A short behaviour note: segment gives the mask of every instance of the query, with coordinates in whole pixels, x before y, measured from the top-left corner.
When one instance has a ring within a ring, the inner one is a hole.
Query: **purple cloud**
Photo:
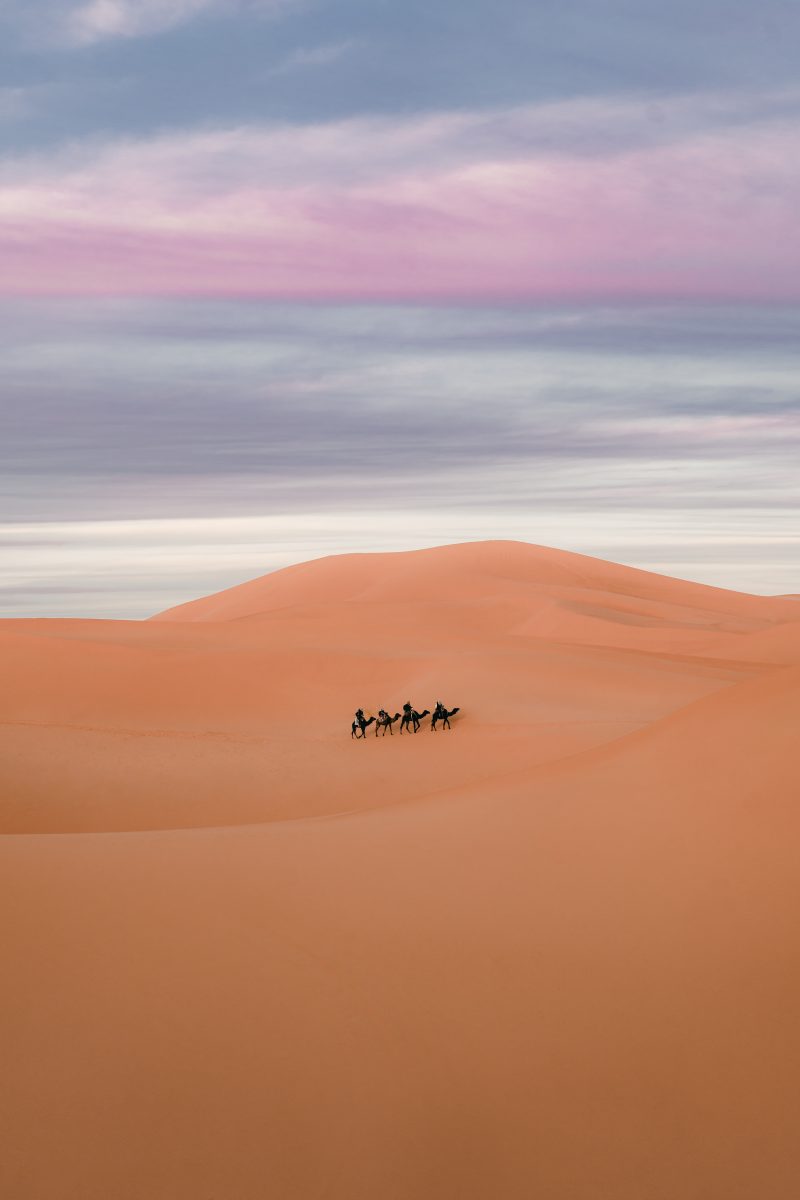
[[[622,144],[600,156],[541,145],[544,114],[536,108],[495,116],[493,132],[482,113],[374,121],[356,120],[301,129],[247,127],[67,149],[55,157],[17,159],[0,168],[0,216],[4,233],[0,264],[5,294],[140,294],[339,298],[574,298],[639,296],[792,299],[800,295],[800,244],[795,236],[800,187],[796,158],[797,123],[786,117],[736,125],[688,126],[679,101],[672,136],[656,145],[638,142],[632,105],[580,102],[568,117],[561,105],[549,114],[555,126],[578,122],[587,130],[604,125]]]

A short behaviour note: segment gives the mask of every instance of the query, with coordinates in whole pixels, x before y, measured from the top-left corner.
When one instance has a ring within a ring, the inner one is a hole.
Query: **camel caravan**
[[[458,707],[448,710],[442,702],[437,700],[434,710],[417,711],[409,701],[403,705],[403,713],[398,712],[391,716],[385,709],[380,709],[377,717],[373,716],[366,717],[363,709],[358,708],[351,726],[351,738],[366,738],[366,729],[374,723],[376,737],[380,734],[385,737],[386,730],[393,736],[393,725],[400,720],[400,734],[407,732],[417,733],[424,718],[431,715],[431,729],[434,733],[441,722],[442,729],[451,729],[450,718],[460,711]]]

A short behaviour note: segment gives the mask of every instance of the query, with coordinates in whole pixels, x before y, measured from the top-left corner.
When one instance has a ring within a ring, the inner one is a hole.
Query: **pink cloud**
[[[108,38],[137,36],[169,28],[190,19],[198,13],[213,5],[213,0],[119,0],[88,0],[71,11],[66,24],[66,33],[68,40],[80,44],[88,44]]]
[[[147,37],[184,25],[205,14],[222,16],[257,10],[266,17],[278,15],[297,0],[47,0],[43,3],[26,7],[20,0],[12,0],[7,18],[22,36],[27,46],[67,51],[113,40]],[[0,0],[1,10],[6,0]]]
[[[590,157],[541,144],[548,117],[540,109],[507,114],[515,136],[489,136],[482,115],[432,117],[402,122],[348,122],[304,129],[239,129],[64,152],[56,161],[21,160],[0,166],[0,289],[7,294],[86,294],[239,295],[322,298],[564,298],[638,295],[792,299],[800,297],[800,239],[796,238],[800,188],[795,152],[797,129],[785,122],[691,132],[690,124],[671,140],[654,146],[632,129],[632,113],[583,105],[576,119],[593,129],[615,120],[630,145]],[[518,133],[532,133],[523,152]]]

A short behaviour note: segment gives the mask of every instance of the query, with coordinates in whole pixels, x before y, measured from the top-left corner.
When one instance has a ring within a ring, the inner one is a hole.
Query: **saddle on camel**
[[[351,726],[351,737],[358,738],[362,738],[366,736],[366,729],[375,721],[374,717],[365,718],[363,709],[359,708],[355,714],[355,718]]]
[[[432,715],[431,730],[435,732],[438,721],[442,721],[442,728],[451,729],[450,718],[460,711],[459,706],[449,710],[441,701],[437,701],[436,706]]]
[[[422,720],[431,711],[426,709],[421,712],[416,711],[410,702],[406,702],[403,706],[403,716],[401,721],[400,730],[401,736],[404,730],[417,734]]]

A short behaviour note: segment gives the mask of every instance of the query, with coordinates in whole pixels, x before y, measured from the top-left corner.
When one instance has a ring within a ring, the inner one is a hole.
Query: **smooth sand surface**
[[[478,543],[403,554],[333,557],[291,568],[141,622],[33,620],[0,622],[0,863],[4,976],[1,1194],[17,1200],[485,1200],[794,1200],[800,1193],[800,946],[800,604],[796,598],[746,596],[522,543]],[[432,706],[437,697],[462,709],[449,731],[351,741],[352,710]]]

